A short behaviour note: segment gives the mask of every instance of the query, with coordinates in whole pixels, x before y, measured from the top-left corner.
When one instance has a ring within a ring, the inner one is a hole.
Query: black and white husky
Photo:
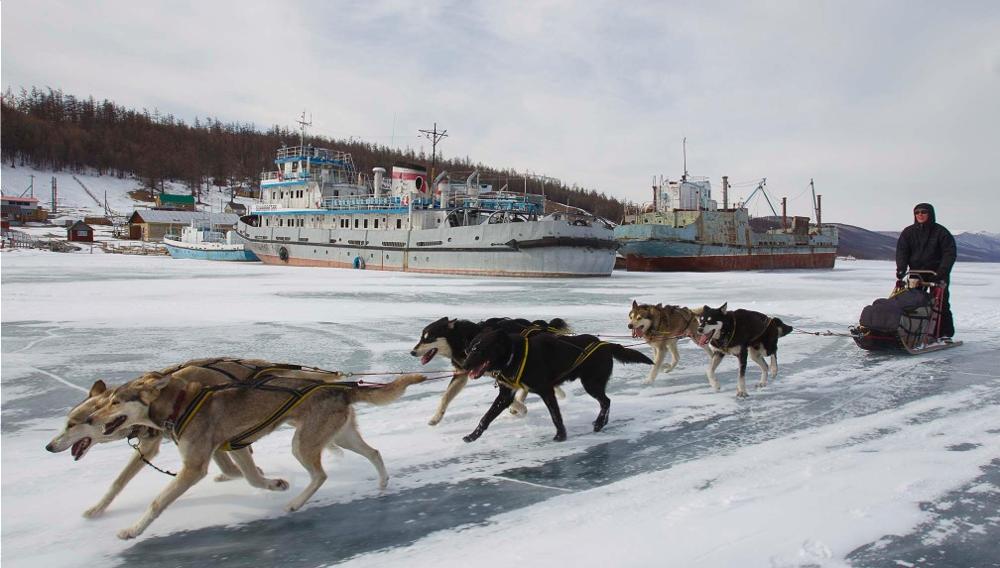
[[[785,324],[779,318],[773,318],[758,312],[740,309],[729,311],[726,302],[718,308],[703,307],[699,317],[698,336],[697,343],[703,346],[709,343],[713,352],[707,372],[708,379],[711,387],[718,391],[720,387],[715,372],[725,355],[730,354],[737,356],[739,360],[739,368],[737,397],[748,397],[745,381],[745,374],[748,357],[754,361],[761,369],[761,377],[757,387],[761,388],[767,385],[769,370],[771,378],[777,377],[778,370],[776,354],[778,339],[790,333],[793,328]],[[770,369],[764,357],[770,355]]]
[[[532,334],[540,331],[561,334],[569,332],[568,324],[559,317],[550,321],[540,320],[531,321],[519,318],[492,318],[478,322],[443,317],[424,327],[418,342],[410,352],[412,356],[421,357],[421,363],[426,364],[439,354],[449,358],[456,372],[443,395],[437,410],[428,423],[432,426],[438,424],[443,417],[450,403],[468,382],[465,363],[467,349],[473,338],[483,331],[489,329],[495,329],[508,333]],[[510,412],[515,415],[522,416],[528,411],[523,403],[528,391],[523,389],[517,393],[517,398],[510,408]],[[557,396],[563,398],[563,392],[557,388]]]

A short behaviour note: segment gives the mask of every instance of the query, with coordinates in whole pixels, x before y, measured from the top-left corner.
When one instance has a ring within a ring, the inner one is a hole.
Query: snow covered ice
[[[574,566],[982,566],[1000,563],[1000,278],[1000,265],[959,263],[953,274],[953,306],[962,347],[915,357],[862,352],[849,338],[791,334],[780,341],[778,378],[743,402],[735,398],[736,360],[728,357],[719,369],[722,393],[708,389],[703,352],[682,341],[680,367],[643,387],[643,365],[618,365],[610,385],[611,421],[601,434],[590,431],[599,406],[574,381],[561,404],[569,440],[552,443],[553,425],[540,399],[530,395],[526,419],[503,416],[474,444],[463,443],[495,395],[491,381],[477,380],[456,398],[440,425],[427,427],[447,380],[424,382],[389,407],[356,406],[365,440],[380,450],[392,477],[385,493],[377,490],[374,469],[359,455],[326,455],[329,480],[300,512],[287,515],[282,508],[308,477],[289,451],[291,429],[283,429],[254,445],[256,461],[267,474],[290,480],[292,492],[270,493],[238,481],[215,483],[208,477],[175,502],[135,541],[119,541],[114,533],[134,522],[169,478],[145,467],[100,519],[83,519],[82,512],[97,501],[134,451],[123,442],[95,446],[79,463],[43,447],[63,427],[65,414],[97,377],[115,384],[187,359],[211,356],[244,356],[350,371],[408,371],[422,368],[409,352],[424,325],[442,316],[478,319],[495,316],[566,319],[577,332],[625,336],[630,301],[721,305],[760,310],[801,329],[847,331],[865,305],[891,288],[893,268],[889,262],[842,262],[832,271],[671,274],[614,273],[611,278],[574,280],[484,279],[172,260],[168,258],[16,251],[2,256],[2,560],[5,566],[418,566],[528,566],[559,562]],[[155,460],[159,467],[177,470],[177,451],[169,443]],[[447,362],[438,357],[422,371],[447,370]],[[756,382],[756,366],[749,366],[748,381]]]

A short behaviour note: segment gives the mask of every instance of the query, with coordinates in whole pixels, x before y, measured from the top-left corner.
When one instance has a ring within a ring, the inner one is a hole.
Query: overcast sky
[[[341,2],[198,2],[5,0],[2,4],[2,83],[5,88],[50,87],[192,120],[196,117],[291,126],[303,108],[312,114],[314,134],[421,148],[417,130],[436,123],[450,134],[440,147],[444,154],[547,175],[633,201],[649,201],[653,176],[679,177],[683,170],[681,138],[687,137],[689,174],[709,177],[720,201],[721,175],[736,183],[732,196],[748,195],[755,180],[765,177],[771,197],[789,196],[790,213],[810,213],[809,178],[823,197],[824,219],[895,231],[912,221],[911,207],[922,200],[935,204],[940,222],[954,231],[1000,229],[1000,1],[786,2],[447,2],[438,0]]]

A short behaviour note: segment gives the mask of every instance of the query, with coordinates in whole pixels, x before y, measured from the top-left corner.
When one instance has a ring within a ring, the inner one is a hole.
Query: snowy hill
[[[833,223],[838,227],[840,238],[838,249],[838,255],[850,255],[860,259],[891,260],[895,259],[895,248],[899,232],[873,231],[850,225],[839,223]],[[978,232],[966,232],[955,235],[958,252],[958,260],[964,262],[1000,262],[1000,235],[984,231]]]
[[[130,215],[135,209],[152,207],[154,203],[132,199],[129,193],[142,188],[141,180],[133,177],[119,178],[114,176],[64,171],[55,172],[22,167],[12,167],[5,163],[0,170],[0,184],[4,195],[22,195],[32,184],[33,175],[33,194],[44,208],[51,211],[52,191],[52,178],[56,180],[58,209],[55,216],[49,219],[60,226],[64,220],[76,220],[86,216],[105,216],[105,201],[114,214]],[[219,190],[213,186],[211,191],[203,193],[199,209],[219,211],[229,199],[228,192]],[[184,184],[167,182],[165,189],[167,194],[190,194]],[[250,199],[236,198],[237,202],[248,204]]]

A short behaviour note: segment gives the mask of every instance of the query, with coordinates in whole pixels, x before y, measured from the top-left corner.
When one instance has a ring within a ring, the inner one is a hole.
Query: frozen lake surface
[[[133,452],[124,442],[96,446],[79,462],[43,449],[64,424],[65,413],[99,377],[113,385],[187,359],[214,356],[252,357],[346,371],[441,371],[449,367],[437,358],[423,369],[409,353],[424,325],[442,316],[481,319],[489,317],[565,318],[577,332],[623,336],[631,300],[689,305],[720,304],[762,311],[804,330],[846,331],[866,304],[888,292],[894,270],[889,262],[841,262],[834,271],[673,274],[615,273],[611,278],[578,280],[483,279],[171,260],[163,258],[16,251],[2,255],[2,556],[4,566],[369,566],[538,565],[556,562],[584,566],[1000,566],[1000,264],[958,264],[953,275],[953,303],[961,348],[914,357],[861,352],[849,338],[793,334],[780,340],[778,379],[741,402],[735,398],[736,359],[728,357],[719,370],[722,392],[709,391],[702,351],[682,341],[680,367],[646,387],[644,365],[618,365],[608,389],[612,402],[609,426],[600,434],[590,431],[598,406],[574,381],[561,405],[570,439],[552,443],[553,427],[541,400],[531,395],[526,419],[501,416],[475,444],[462,442],[495,396],[493,384],[485,379],[469,384],[437,427],[426,426],[447,381],[428,381],[387,407],[356,406],[365,439],[383,453],[391,478],[388,490],[378,491],[372,466],[358,455],[326,455],[329,480],[300,512],[286,515],[282,508],[308,479],[288,448],[292,430],[282,429],[254,445],[256,461],[267,474],[290,480],[291,492],[273,493],[207,478],[174,503],[135,541],[119,541],[114,533],[134,522],[169,478],[146,467],[99,519],[85,520],[80,514],[98,500]],[[175,448],[167,443],[155,462],[168,470],[180,466]],[[756,366],[749,366],[748,381],[757,382]]]

